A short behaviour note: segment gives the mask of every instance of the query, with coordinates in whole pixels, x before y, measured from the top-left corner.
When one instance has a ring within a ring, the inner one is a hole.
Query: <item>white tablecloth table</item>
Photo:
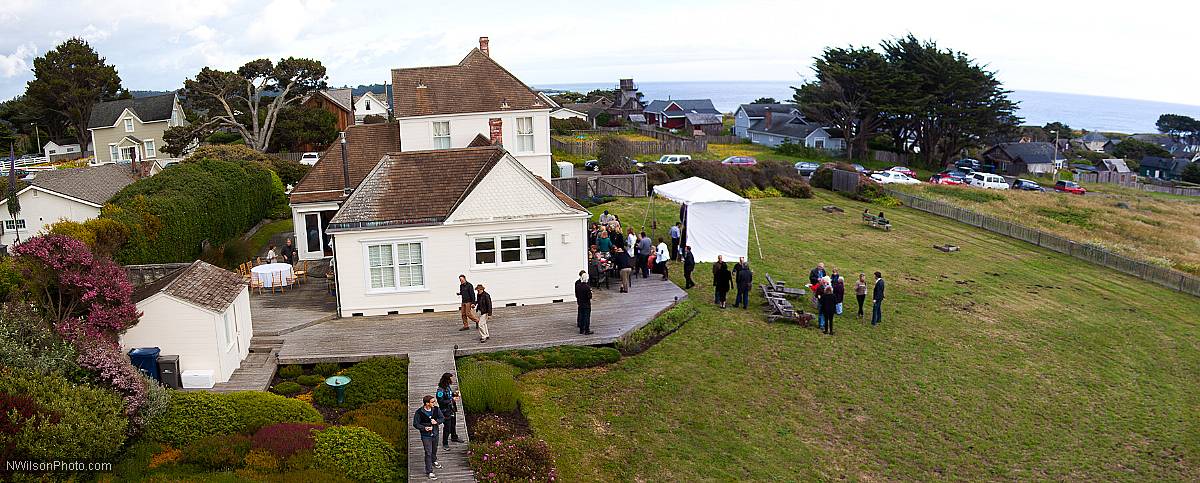
[[[293,269],[292,265],[285,263],[271,263],[253,267],[251,271],[256,278],[262,282],[262,286],[268,288],[273,286],[274,282],[275,274],[279,274],[279,278],[285,286],[288,284],[288,279],[293,276]]]

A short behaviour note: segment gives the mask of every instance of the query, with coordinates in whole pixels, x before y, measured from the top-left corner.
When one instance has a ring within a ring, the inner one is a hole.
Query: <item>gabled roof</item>
[[[666,109],[672,104],[677,105],[681,110],[678,115],[670,114],[671,116],[680,117],[687,113],[705,113],[721,115],[721,112],[715,108],[710,99],[693,99],[691,100],[654,100],[644,108],[644,112],[668,115]]]
[[[325,97],[344,110],[348,112],[353,112],[353,97],[351,88],[343,88],[339,89],[329,89],[317,92],[324,97]]]
[[[468,147],[480,147],[489,146],[493,144],[490,139],[482,134],[477,134],[467,146]]]
[[[1108,138],[1102,134],[1092,131],[1094,132],[1089,132],[1084,135],[1079,139],[1084,142],[1090,143],[1091,142],[1107,142]]]
[[[158,293],[164,293],[217,313],[224,312],[239,296],[244,286],[242,279],[239,275],[199,260],[186,267],[178,269],[170,274],[151,283],[136,288],[131,295],[133,303],[140,302]]]
[[[129,165],[117,163],[92,167],[39,171],[30,182],[32,186],[82,200],[100,207],[123,188],[135,181]]]
[[[175,93],[154,96],[119,100],[99,103],[94,106],[88,124],[89,129],[111,127],[115,125],[122,112],[129,108],[142,122],[149,122],[170,120],[175,101]]]
[[[395,116],[400,117],[538,109],[551,108],[536,92],[478,49],[473,49],[456,65],[446,66],[393,69],[391,73],[392,77]]]
[[[768,130],[765,118],[753,121],[748,128],[748,131],[752,131],[796,139],[805,139],[813,132],[822,128],[819,124],[805,122],[802,117],[792,114],[781,113],[777,115],[773,113],[771,125]]]
[[[1015,143],[1011,142],[998,144],[984,153],[985,157],[990,152],[996,150],[1002,151],[1010,160],[1027,164],[1050,164],[1054,163],[1057,154],[1057,160],[1063,160],[1067,159],[1061,153],[1057,153],[1052,143],[1044,142]]]
[[[1142,168],[1155,168],[1177,176],[1181,174],[1186,167],[1192,162],[1187,158],[1167,158],[1151,156],[1145,156],[1138,165]]]
[[[740,104],[739,110],[744,111],[748,117],[752,119],[765,117],[765,113],[768,108],[772,111],[773,115],[781,113],[792,113],[793,110],[798,110],[798,106],[794,104],[784,103],[775,103],[771,104]]]
[[[722,124],[722,118],[720,115],[708,113],[690,113],[690,112],[684,115],[689,124],[697,125]]]
[[[1124,159],[1101,159],[1101,166],[1106,170],[1121,173],[1127,173],[1131,171],[1128,167]]]
[[[370,97],[381,103],[386,103],[387,96],[386,93],[379,93],[368,91],[360,95],[354,97],[353,100],[355,104],[364,97],[370,95]]]
[[[64,147],[73,145],[78,146],[79,144],[77,140],[72,138],[62,138],[60,139],[52,140],[47,142],[46,145],[53,144],[58,145],[56,146]]]
[[[397,123],[366,124],[348,126],[346,130],[348,168],[351,188],[357,186],[386,153],[400,151],[400,137]],[[325,202],[342,200],[345,181],[343,177],[341,147],[339,142],[334,142],[321,156],[317,162],[295,186],[289,197],[291,203]]]

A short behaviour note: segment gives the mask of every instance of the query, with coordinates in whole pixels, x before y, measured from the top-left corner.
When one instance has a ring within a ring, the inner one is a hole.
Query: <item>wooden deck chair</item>
[[[248,282],[251,290],[257,290],[257,292],[260,296],[262,294],[263,286],[262,281],[257,277],[251,276]]]
[[[273,294],[277,288],[281,293],[284,293],[284,280],[282,272],[275,272],[271,274],[272,285],[270,287]]]
[[[296,280],[300,282],[306,281],[308,276],[308,264],[307,260],[298,262],[297,266],[300,270],[294,270],[293,274]]]

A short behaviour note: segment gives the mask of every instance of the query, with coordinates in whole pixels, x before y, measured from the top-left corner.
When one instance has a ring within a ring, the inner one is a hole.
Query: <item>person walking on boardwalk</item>
[[[460,274],[458,278],[460,283],[458,294],[461,298],[461,302],[460,313],[463,326],[458,330],[463,331],[469,330],[469,320],[475,321],[477,324],[479,320],[473,315],[473,306],[475,302],[475,293],[473,285],[467,281],[466,276]]]
[[[867,284],[865,280],[865,274],[860,273],[854,289],[858,305],[858,318],[861,320],[864,316],[864,304],[867,293]]]
[[[443,450],[449,450],[449,442],[461,443],[463,442],[458,436],[456,430],[456,419],[458,403],[458,393],[452,387],[453,379],[453,375],[448,372],[441,376],[435,396],[438,407],[443,415],[444,421],[442,432],[442,446]]]
[[[638,265],[640,268],[642,278],[648,278],[650,273],[648,261],[651,254],[654,253],[654,249],[653,244],[649,236],[647,236],[645,232],[641,232],[638,244]]]
[[[823,332],[832,336],[834,332],[833,326],[834,318],[836,313],[837,299],[833,292],[832,286],[825,286],[824,291],[819,300],[820,312],[824,320],[823,328]]]
[[[491,338],[488,323],[492,316],[493,305],[491,295],[485,291],[485,287],[481,284],[475,286],[476,296],[476,301],[475,306],[476,310],[479,314],[476,324],[480,335],[480,343],[484,343]]]
[[[577,324],[580,334],[587,335],[593,334],[590,328],[591,303],[592,291],[587,279],[587,273],[580,270],[579,277],[575,284],[575,294],[578,306],[577,319]]]
[[[715,303],[722,308],[726,308],[727,295],[732,281],[732,275],[722,256],[718,255],[718,259],[713,268],[713,283],[715,294]]]
[[[881,321],[881,306],[884,299],[885,285],[881,272],[877,271],[874,274],[876,281],[874,286],[872,296],[873,304],[871,325],[873,326],[878,325]]]
[[[739,257],[739,263],[735,265],[733,278],[736,286],[735,308],[740,305],[743,309],[747,309],[749,295],[753,281],[753,273],[750,268],[744,257]]]
[[[696,262],[690,246],[685,246],[685,252],[683,256],[683,266],[685,281],[685,289],[690,289],[696,285],[693,281],[691,276],[695,268]]]
[[[445,420],[440,408],[434,405],[435,397],[427,394],[423,399],[423,405],[415,410],[412,422],[413,427],[419,430],[424,453],[424,466],[428,479],[433,480],[437,479],[434,469],[439,469],[443,466],[437,461],[437,442],[439,427]]]

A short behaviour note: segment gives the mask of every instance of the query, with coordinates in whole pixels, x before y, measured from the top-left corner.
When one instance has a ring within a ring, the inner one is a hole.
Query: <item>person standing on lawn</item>
[[[819,300],[820,312],[824,321],[823,328],[823,332],[832,336],[834,332],[833,326],[834,318],[836,313],[837,299],[831,286],[825,286],[824,291]]]
[[[690,246],[685,246],[685,252],[683,256],[683,267],[685,279],[685,289],[690,289],[696,285],[693,281],[691,276],[694,270],[696,264],[695,259]]]
[[[865,279],[865,274],[860,273],[854,289],[858,305],[858,318],[861,320],[864,316],[864,304],[867,293],[867,285]]]
[[[881,272],[877,271],[874,274],[876,280],[872,294],[873,306],[872,319],[871,323],[873,327],[881,322],[881,306],[884,299],[885,285]]]
[[[456,432],[456,418],[459,395],[452,387],[453,375],[447,372],[442,375],[439,381],[437,390],[435,394],[438,407],[442,413],[444,420],[444,427],[442,430],[442,446],[443,450],[449,450],[449,442],[462,443]]]
[[[682,226],[681,222],[678,222],[669,229],[669,236],[671,240],[670,255],[670,260],[675,261],[679,255],[679,249],[682,233]]]
[[[485,291],[485,287],[481,284],[475,286],[476,294],[476,310],[479,314],[477,321],[477,326],[480,336],[480,343],[486,343],[490,338],[490,332],[488,326],[488,322],[492,316],[493,306],[490,294]]]
[[[721,256],[719,254],[718,261],[714,264],[713,271],[714,278],[713,283],[715,291],[715,303],[721,308],[726,308],[727,293],[730,289],[732,278],[731,272]]]
[[[466,276],[461,274],[457,277],[460,283],[458,294],[461,298],[461,302],[460,313],[463,326],[458,330],[463,331],[469,330],[469,320],[475,321],[478,325],[479,320],[473,313],[473,306],[475,302],[475,293],[473,285],[467,281]]]
[[[810,285],[817,284],[820,280],[826,276],[825,266],[823,262],[819,262],[817,266],[810,271]]]
[[[577,324],[580,334],[587,335],[594,334],[590,329],[590,321],[592,292],[591,287],[588,283],[587,273],[580,270],[579,277],[575,284],[575,293],[577,300],[578,307],[577,318]]]
[[[639,265],[642,277],[643,278],[648,278],[650,271],[648,261],[649,257],[654,251],[653,243],[649,236],[647,236],[645,232],[640,232],[641,237],[638,243],[638,247]]]
[[[741,305],[743,309],[748,309],[748,300],[753,280],[753,274],[749,266],[744,257],[740,257],[739,262],[735,267],[734,276],[736,287],[735,308]]]
[[[663,281],[668,280],[668,263],[671,259],[671,255],[668,252],[669,249],[662,237],[659,237],[659,242],[656,248],[656,260],[657,270],[661,272]]]
[[[438,479],[433,470],[443,468],[437,460],[437,442],[439,426],[444,422],[444,417],[439,408],[434,405],[435,397],[427,394],[423,399],[423,405],[415,410],[412,423],[415,428],[419,430],[424,453],[425,472],[430,480]]]
[[[838,269],[836,268],[832,269],[831,284],[837,305],[837,314],[841,314],[844,309],[844,297],[845,287],[844,278],[840,276]]]

